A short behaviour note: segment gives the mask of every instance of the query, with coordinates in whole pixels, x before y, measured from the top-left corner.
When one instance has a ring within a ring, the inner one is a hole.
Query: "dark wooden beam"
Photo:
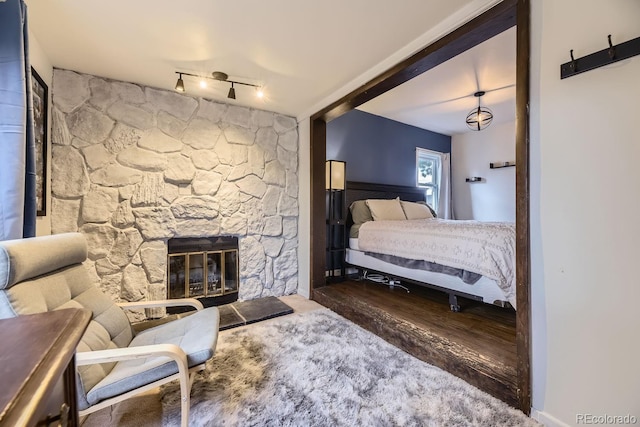
[[[516,108],[516,267],[516,301],[517,305],[516,328],[516,340],[518,359],[517,369],[518,387],[518,408],[528,415],[531,408],[531,372],[530,361],[531,357],[530,340],[530,222],[529,189],[529,113],[530,91],[530,0],[518,0],[517,9]]]
[[[321,118],[328,122],[413,78],[512,27],[516,24],[516,0],[505,0],[493,8],[472,20],[371,80],[351,93],[345,96],[313,115],[312,119]]]
[[[311,148],[310,152],[311,156],[310,167],[311,183],[310,181],[311,193],[310,201],[311,207],[311,243],[310,264],[311,296],[313,296],[313,289],[326,285],[326,278],[325,274],[326,270],[326,218],[325,211],[326,207],[325,174],[326,148],[326,122],[321,118],[311,119],[310,125],[311,127]]]

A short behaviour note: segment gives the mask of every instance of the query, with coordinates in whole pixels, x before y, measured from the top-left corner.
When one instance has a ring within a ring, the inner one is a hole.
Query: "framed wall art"
[[[46,216],[46,198],[47,194],[46,190],[47,174],[47,140],[48,118],[47,114],[48,110],[48,87],[32,66],[31,70],[32,76],[32,89],[33,109],[34,129],[36,168],[36,196],[37,216]]]

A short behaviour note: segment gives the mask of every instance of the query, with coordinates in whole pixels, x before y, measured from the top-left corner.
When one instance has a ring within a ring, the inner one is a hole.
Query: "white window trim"
[[[421,157],[425,157],[430,158],[436,161],[440,170],[442,167],[442,157],[443,153],[438,151],[426,149],[424,148],[416,147],[416,155],[415,172],[416,186],[420,188],[433,188],[435,196],[435,206],[432,206],[433,209],[437,211],[439,202],[440,175],[440,171],[434,175],[435,180],[435,184],[420,184],[418,176],[419,172],[418,165]]]

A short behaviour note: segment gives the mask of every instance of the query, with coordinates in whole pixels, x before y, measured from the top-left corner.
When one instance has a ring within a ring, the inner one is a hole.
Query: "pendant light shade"
[[[480,101],[480,97],[486,93],[483,91],[479,91],[473,94],[478,98],[478,107],[474,109],[467,115],[466,119],[466,123],[468,127],[472,130],[476,131],[480,131],[484,129],[490,125],[493,119],[493,113],[489,108],[481,106]]]

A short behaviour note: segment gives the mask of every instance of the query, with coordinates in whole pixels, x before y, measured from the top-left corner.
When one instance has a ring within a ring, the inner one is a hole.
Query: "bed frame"
[[[398,197],[402,200],[409,201],[425,201],[425,190],[417,187],[412,187],[393,185],[369,183],[351,181],[347,181],[346,190],[346,194],[347,208],[353,201],[367,199],[389,199]]]
[[[347,181],[346,190],[346,205],[347,209],[355,200],[372,199],[392,199],[398,197],[402,200],[415,202],[420,201],[425,201],[425,190],[417,187],[412,187],[393,185]],[[458,302],[458,297],[462,297],[473,300],[480,301],[484,301],[483,297],[421,281],[383,271],[376,270],[353,264],[347,263],[348,267],[357,268],[360,279],[366,279],[366,275],[373,273],[390,277],[390,287],[397,286],[402,281],[413,284],[426,287],[447,293],[449,297],[449,304],[452,311],[456,312],[460,311],[460,306]],[[350,227],[353,223],[350,212],[348,212],[347,221],[347,227]],[[510,304],[500,301],[493,301],[494,305],[504,306]]]

